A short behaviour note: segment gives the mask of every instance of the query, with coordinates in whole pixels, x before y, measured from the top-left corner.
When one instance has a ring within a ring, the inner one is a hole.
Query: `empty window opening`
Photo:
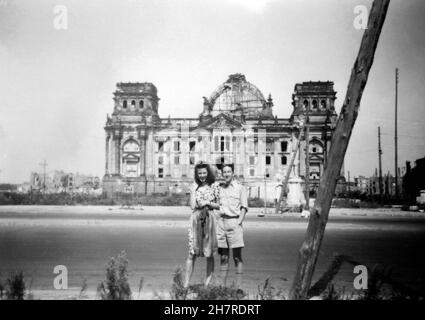
[[[158,150],[159,152],[163,152],[164,150],[163,151],[164,147],[164,142],[160,141],[159,143],[158,141]]]
[[[266,165],[270,165],[271,163],[271,157],[270,156],[266,156]]]

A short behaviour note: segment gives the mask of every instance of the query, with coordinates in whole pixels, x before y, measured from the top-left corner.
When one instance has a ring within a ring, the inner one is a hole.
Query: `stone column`
[[[168,165],[168,169],[167,176],[171,177],[172,175],[172,154],[173,142],[171,138],[172,137],[168,137],[166,142],[164,148],[166,148],[166,156],[167,154],[166,160]]]
[[[116,174],[122,175],[121,174],[121,136],[117,136],[115,140],[115,145],[116,157],[115,156],[116,163],[115,161],[116,169]]]
[[[274,139],[273,148],[273,178],[275,178],[276,174],[279,173],[279,169],[282,168],[281,159],[280,160],[280,155],[279,153],[281,152],[280,147],[280,141],[276,138]]]
[[[265,166],[266,146],[266,131],[263,129],[259,129],[258,132],[258,140],[257,144],[258,152],[258,161],[257,168],[258,172],[257,176],[263,179],[265,174],[265,170],[266,164]]]
[[[110,135],[108,134],[106,135],[105,144],[105,175],[108,175],[109,173],[109,149]]]
[[[215,147],[215,137],[217,133],[217,131],[214,127],[211,133],[210,140],[210,153],[213,165],[216,165],[217,163],[216,158],[217,160],[217,155]]]
[[[154,175],[153,168],[153,159],[154,153],[153,142],[154,144],[153,137],[153,131],[149,128],[146,133],[147,134],[146,141],[146,152],[145,150],[146,163],[145,172],[147,176],[151,176]]]
[[[115,162],[116,164],[115,155],[116,157],[115,144],[115,140],[113,135],[111,135],[111,137],[109,141],[110,149],[108,157],[109,157],[109,173],[113,175],[114,174],[116,174],[116,167]]]
[[[180,151],[180,155],[181,155],[180,159],[182,167],[182,171],[181,173],[183,177],[185,177],[189,176],[189,126],[188,124],[184,122],[181,126],[181,130]]]
[[[293,140],[291,146],[291,151],[297,153],[293,156],[295,156],[294,167],[292,168],[288,168],[292,171],[291,175],[298,176],[298,178],[301,174],[301,168],[300,166],[302,162],[301,160],[302,146],[302,141],[300,142],[299,149],[297,150],[295,150],[296,146],[296,134],[297,133],[293,132]],[[298,138],[300,138],[299,133],[298,134]]]
[[[212,158],[209,156],[210,149],[209,151],[209,138],[205,136],[202,136],[201,144],[200,155],[199,159],[202,161],[206,162],[207,160]]]
[[[243,177],[244,173],[243,172],[243,165],[245,156],[243,152],[243,139],[242,134],[238,132],[236,135],[234,144],[234,148],[235,164],[235,172],[239,177]]]
[[[196,141],[195,151],[195,155],[196,153],[197,157],[195,157],[195,164],[200,161],[204,161],[204,156],[206,159],[206,154],[204,146],[204,137],[200,136],[199,135]]]
[[[244,148],[244,155],[245,153],[244,160],[245,167],[244,171],[244,175],[251,177],[250,172],[250,166],[251,168],[250,161],[250,156],[253,156],[257,164],[259,160],[257,155],[255,153],[255,143],[254,139],[255,134],[251,131],[253,130],[247,130],[249,131],[245,131],[246,141],[245,139]],[[258,170],[255,165],[254,167],[256,172],[255,171],[256,175]]]
[[[145,165],[146,159],[146,140],[144,134],[143,136],[140,130],[138,133],[138,137],[140,145],[140,155],[139,153],[140,159],[139,167],[140,169],[140,176],[145,176],[146,174],[146,169]]]
[[[248,177],[249,175],[248,168],[247,170],[249,160],[247,160],[248,155],[247,150],[247,144],[246,131],[244,130],[242,135],[241,136],[241,145],[240,149],[241,163],[241,173],[242,177]]]

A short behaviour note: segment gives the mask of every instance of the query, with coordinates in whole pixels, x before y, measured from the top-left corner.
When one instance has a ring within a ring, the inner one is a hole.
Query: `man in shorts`
[[[225,286],[229,270],[229,261],[230,249],[232,249],[232,254],[235,265],[237,269],[237,286],[241,286],[243,270],[242,249],[244,247],[243,232],[243,222],[248,209],[247,196],[245,187],[234,178],[234,168],[232,164],[224,164],[222,168],[224,183],[220,184],[220,197],[219,201],[220,207],[217,222],[217,230],[218,252],[220,255],[220,262],[221,278]]]

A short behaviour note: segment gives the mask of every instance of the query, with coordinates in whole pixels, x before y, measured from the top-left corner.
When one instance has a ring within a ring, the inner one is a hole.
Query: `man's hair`
[[[234,173],[234,164],[232,163],[225,163],[227,164],[223,164],[222,169],[223,171],[225,167],[230,167],[232,169],[232,173]]]
[[[194,179],[198,186],[202,183],[201,182],[198,175],[198,170],[201,169],[206,169],[207,171],[207,175],[206,182],[209,186],[210,185],[215,182],[215,177],[211,169],[210,165],[201,161],[195,165],[194,172]]]

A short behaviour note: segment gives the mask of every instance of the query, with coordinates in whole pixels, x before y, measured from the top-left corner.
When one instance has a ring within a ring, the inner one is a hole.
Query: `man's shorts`
[[[217,229],[216,229],[218,245],[219,248],[237,248],[244,247],[243,232],[243,227],[238,224],[238,218],[227,218],[219,217],[217,220]]]

